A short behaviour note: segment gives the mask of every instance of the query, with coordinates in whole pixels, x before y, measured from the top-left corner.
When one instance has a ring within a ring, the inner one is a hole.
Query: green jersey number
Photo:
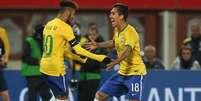
[[[53,39],[52,34],[45,36],[44,34],[43,43],[43,53],[45,57],[49,57],[51,55],[53,46]]]

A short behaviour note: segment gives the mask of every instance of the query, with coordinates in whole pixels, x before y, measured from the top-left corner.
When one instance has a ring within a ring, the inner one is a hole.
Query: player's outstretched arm
[[[97,48],[113,48],[114,47],[114,43],[113,40],[110,40],[103,42],[98,43],[94,41],[94,40],[90,38],[91,42],[85,44],[86,49],[89,50],[93,50]]]
[[[76,53],[77,54],[90,58],[98,61],[103,63],[105,65],[109,64],[112,60],[108,57],[105,55],[98,55],[90,52],[80,46],[80,44],[75,40],[77,39],[74,39],[70,41],[69,42],[70,45]]]
[[[101,62],[108,56],[102,55],[97,55],[90,52],[81,47],[78,43],[77,45],[73,46],[74,51],[78,54],[92,59],[96,60],[100,62]]]
[[[79,62],[84,63],[87,61],[87,58],[82,58],[78,55],[73,53],[71,50],[67,49],[65,49],[64,54],[65,58],[75,60]]]
[[[69,43],[70,45],[76,53],[77,54],[90,58],[96,60],[100,62],[101,62],[108,56],[102,55],[97,55],[90,52],[81,47],[75,37],[72,29],[70,26],[66,25],[65,31],[67,31],[63,33],[65,33],[65,34],[63,34],[62,34],[65,40],[66,39]],[[66,33],[68,33],[67,35]]]

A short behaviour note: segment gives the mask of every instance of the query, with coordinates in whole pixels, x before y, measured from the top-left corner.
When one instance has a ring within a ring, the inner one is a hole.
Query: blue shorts
[[[114,96],[118,98],[122,95],[123,95],[127,94],[130,101],[131,100],[141,100],[142,93],[142,89],[143,77],[142,75],[138,75],[126,76],[121,75],[117,73],[116,73],[112,75],[103,85],[100,89],[99,92],[102,92],[109,95],[110,96]]]
[[[8,86],[7,88],[7,84],[4,74],[4,72],[1,68],[3,67],[0,66],[0,92],[7,90]]]
[[[42,74],[42,77],[43,79],[48,85],[52,91],[55,97],[60,96],[68,96],[68,88],[67,81],[65,80],[67,80],[65,75],[63,76],[51,76],[44,74]]]

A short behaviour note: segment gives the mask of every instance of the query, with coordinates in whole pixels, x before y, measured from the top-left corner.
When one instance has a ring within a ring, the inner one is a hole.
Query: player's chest
[[[115,43],[115,47],[118,49],[123,49],[124,48],[126,39],[125,38],[124,33],[115,33],[114,39]]]

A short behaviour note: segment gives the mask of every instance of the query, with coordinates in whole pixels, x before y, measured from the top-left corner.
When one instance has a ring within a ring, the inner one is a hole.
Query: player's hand
[[[107,66],[106,70],[112,70],[115,65],[119,63],[115,61],[110,62],[112,63],[107,64]]]
[[[101,62],[106,66],[113,61],[112,60],[112,59],[108,57],[105,57],[103,61]]]
[[[82,63],[86,63],[88,61],[86,60],[90,60],[88,58],[84,58],[82,62]]]
[[[89,42],[85,44],[84,45],[86,49],[90,51],[96,49],[98,47],[96,42],[91,38],[89,36],[89,38],[91,42]]]
[[[1,58],[0,59],[0,65],[1,65],[5,66],[7,63],[6,59],[3,57]]]

